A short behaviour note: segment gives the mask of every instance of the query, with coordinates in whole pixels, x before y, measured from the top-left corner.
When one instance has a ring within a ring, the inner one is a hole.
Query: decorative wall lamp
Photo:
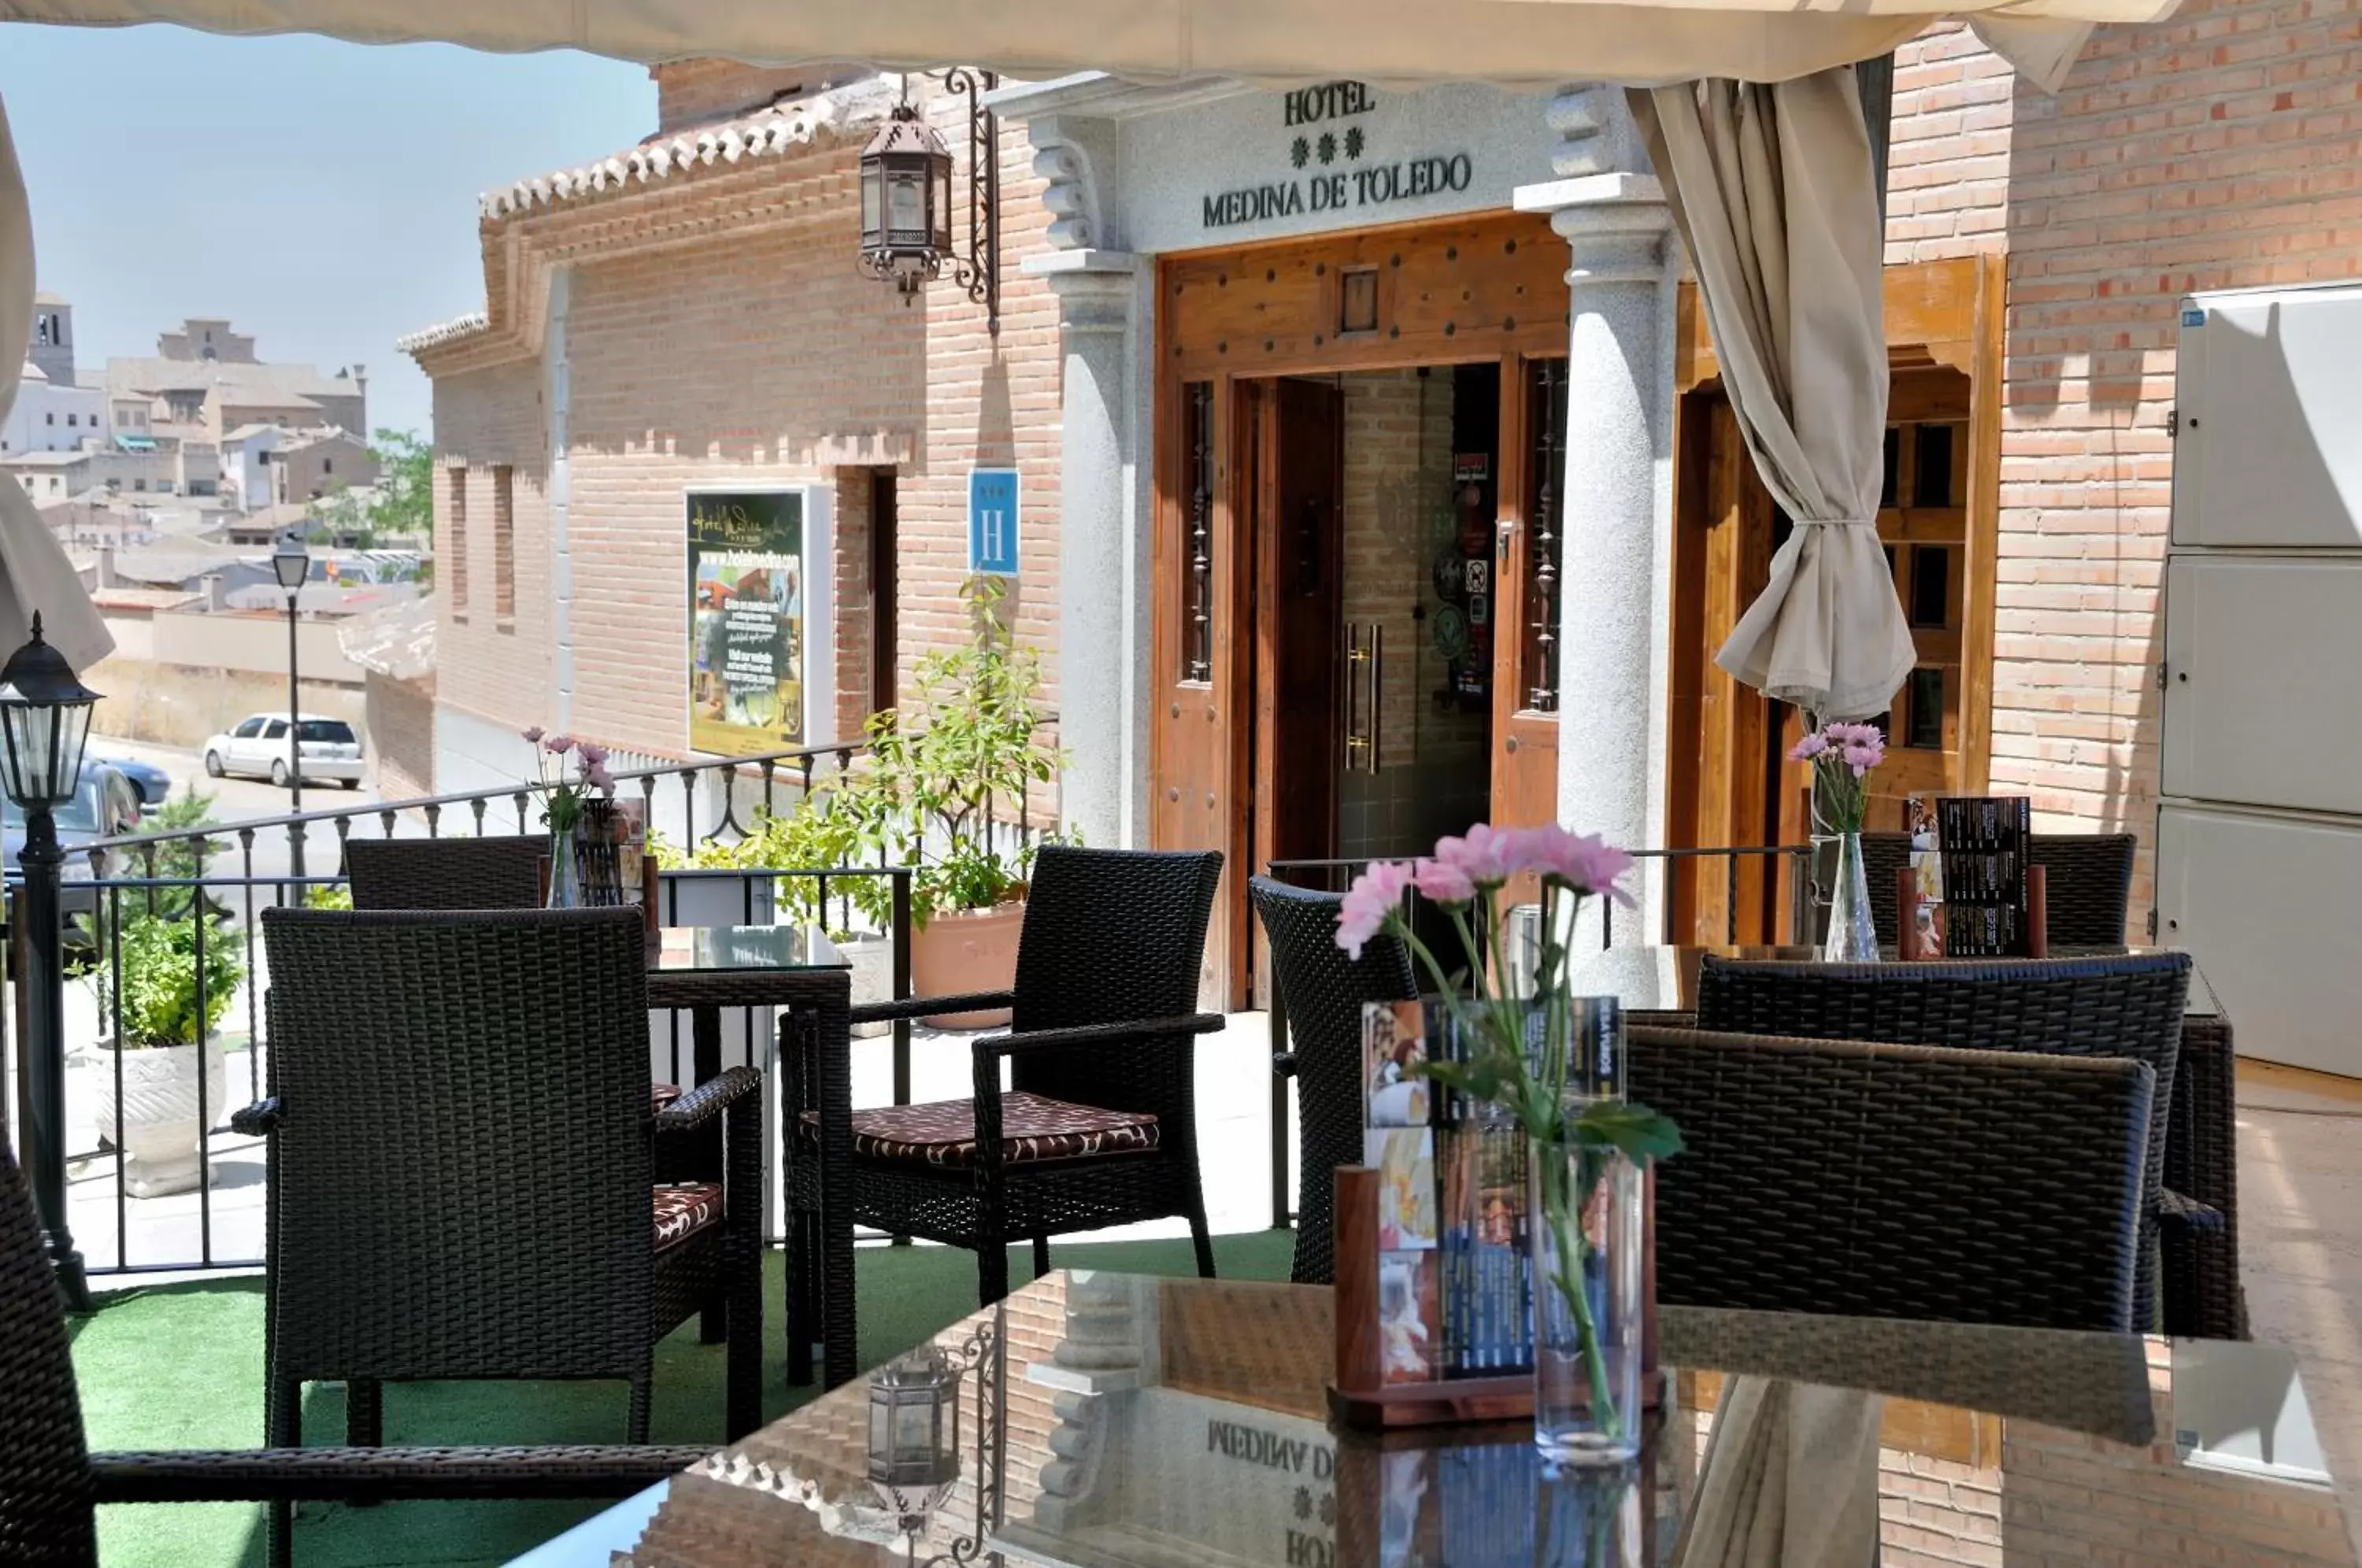
[[[941,137],[905,97],[861,155],[860,165],[862,230],[860,267],[867,276],[894,282],[906,304],[950,263],[953,281],[986,308],[988,330],[997,336],[999,320],[998,116],[982,100],[997,84],[997,74],[962,67],[942,73],[949,92],[968,101],[969,156],[967,247],[965,255],[954,250],[951,211],[954,157]]]

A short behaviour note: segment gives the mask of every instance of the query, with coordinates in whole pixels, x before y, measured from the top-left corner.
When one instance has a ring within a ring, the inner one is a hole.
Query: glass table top
[[[838,969],[850,967],[849,961],[818,926],[778,925],[670,926],[660,928],[650,959],[650,972],[673,974],[718,973],[754,969]]]
[[[1667,1396],[1637,1467],[1613,1476],[1544,1472],[1524,1421],[1378,1436],[1330,1428],[1324,1392],[1333,1353],[1326,1288],[1068,1272],[1045,1276],[895,1363],[813,1402],[673,1481],[617,1564],[694,1568],[782,1563],[1002,1562],[1096,1568],[1479,1568],[1485,1564],[1781,1564],[1790,1568],[1860,1568],[1805,1545],[1815,1520],[1875,1509],[1889,1562],[2354,1564],[2297,1371],[2285,1353],[2252,1344],[1665,1308],[1659,1318]],[[1779,1486],[1793,1507],[1757,1507]]]

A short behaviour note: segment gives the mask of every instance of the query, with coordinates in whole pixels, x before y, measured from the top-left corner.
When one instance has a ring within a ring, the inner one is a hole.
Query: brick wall
[[[2014,77],[2004,62],[1983,48],[1964,24],[1947,21],[1896,50],[1895,89],[1891,127],[1885,260],[1891,264],[1948,259],[2003,248]]]
[[[825,77],[849,73],[850,68],[809,63],[788,67],[759,67],[721,59],[696,59],[652,65],[648,71],[658,90],[658,130],[668,132],[754,111],[784,94],[811,90]]]
[[[833,483],[837,522],[834,657],[840,735],[858,734],[869,690],[868,463],[891,463],[898,474],[898,686],[926,649],[965,640],[966,493],[970,467],[1016,465],[1022,472],[1021,574],[1010,591],[1015,635],[1043,652],[1047,700],[1054,707],[1060,347],[1054,298],[1017,266],[1048,223],[1022,135],[1002,133],[1002,313],[998,338],[987,333],[985,311],[945,280],[911,304],[856,271],[858,135],[785,155],[700,166],[485,225],[486,272],[494,291],[533,287],[518,254],[561,258],[570,269],[567,328],[576,731],[636,752],[678,756],[686,745],[684,491],[689,488]],[[439,700],[519,727],[552,718],[546,435],[539,363],[465,339],[420,353],[435,382],[437,461],[469,466],[469,605],[447,607]],[[514,464],[517,612],[513,631],[491,627],[491,463]],[[965,165],[965,109],[937,96],[927,107]],[[448,548],[448,494],[437,488],[437,548]],[[493,301],[495,324],[535,314]],[[683,66],[682,93],[701,79]]]
[[[364,682],[365,739],[375,766],[377,791],[381,799],[394,800],[434,794],[435,690],[433,679],[407,681],[370,672]]]
[[[2177,301],[2184,291],[2353,278],[2362,233],[2362,124],[2354,84],[2362,78],[2362,11],[2350,2],[2316,7],[2240,0],[2192,0],[2168,23],[2101,29],[2055,101],[2023,86],[2016,93],[2009,180],[2009,294],[1995,682],[1993,787],[2032,794],[2042,826],[2079,822],[2151,833],[2158,780],[2156,690],[2160,569],[2168,522]],[[2151,878],[2145,853],[2132,908],[2148,908]]]

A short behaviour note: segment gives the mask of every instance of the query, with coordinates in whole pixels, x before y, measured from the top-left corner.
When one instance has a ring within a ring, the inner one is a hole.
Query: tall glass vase
[[[1880,957],[1860,835],[1856,830],[1835,834],[1835,862],[1827,927],[1823,943],[1822,958],[1831,962],[1876,962]]]
[[[1610,1465],[1629,1462],[1639,1450],[1642,1419],[1641,1375],[1646,1243],[1640,1173],[1620,1150],[1580,1147],[1571,1142],[1536,1142],[1529,1146],[1529,1245],[1533,1279],[1535,1342],[1535,1441],[1545,1461],[1562,1464]]]
[[[576,852],[576,835],[570,829],[563,832],[552,831],[549,840],[549,880],[545,907],[552,910],[585,907]]]

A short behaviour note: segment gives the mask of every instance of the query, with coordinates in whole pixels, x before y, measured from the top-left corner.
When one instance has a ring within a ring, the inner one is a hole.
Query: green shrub
[[[125,1048],[193,1043],[200,1038],[197,922],[142,915],[124,922],[119,935],[120,1014],[114,1032]],[[229,1005],[245,971],[236,939],[217,929],[208,931],[204,954],[203,1032],[210,1034]],[[115,1010],[116,997],[105,969],[97,974],[102,1019]]]

